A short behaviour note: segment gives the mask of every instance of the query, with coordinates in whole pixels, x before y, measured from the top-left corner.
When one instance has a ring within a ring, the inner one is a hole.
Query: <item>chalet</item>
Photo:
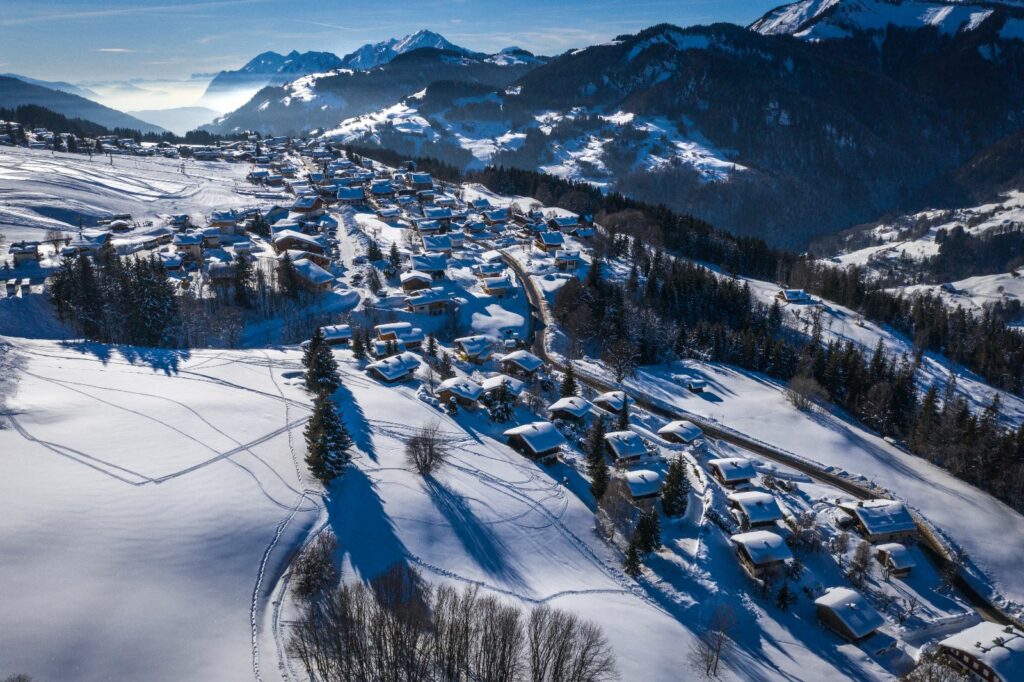
[[[447,207],[437,206],[427,206],[423,208],[424,218],[429,221],[436,221],[440,224],[442,228],[446,228],[450,226],[453,217],[451,209]]]
[[[477,198],[469,202],[470,207],[474,210],[479,211],[484,211],[493,208],[488,199],[484,198]]]
[[[494,249],[483,252],[480,256],[481,260],[485,263],[504,263],[504,257],[501,251]]]
[[[157,254],[165,270],[166,271],[172,273],[180,271],[182,267],[182,259],[181,255],[174,253],[161,252]]]
[[[351,205],[363,203],[365,200],[365,194],[363,186],[343,187],[338,188],[336,197],[339,204],[344,205]]]
[[[436,394],[443,406],[453,401],[460,406],[472,409],[478,406],[478,401],[483,393],[483,388],[475,382],[467,378],[453,377],[442,382],[438,387]]]
[[[407,293],[430,288],[434,279],[429,274],[415,270],[400,274],[401,289]]]
[[[593,404],[598,407],[608,412],[615,414],[619,414],[627,408],[628,399],[625,391],[611,391],[599,395],[593,399]]]
[[[686,420],[673,421],[661,428],[657,432],[664,440],[675,443],[686,444],[690,444],[700,439],[703,435],[702,430],[691,422]]]
[[[590,402],[578,396],[570,396],[562,398],[548,406],[547,411],[550,419],[554,420],[559,419],[572,422],[582,422],[590,412],[592,407]]]
[[[220,248],[220,239],[221,233],[220,228],[212,227],[208,227],[197,231],[202,235],[203,245],[204,248]]]
[[[580,224],[580,220],[578,216],[571,216],[562,215],[552,217],[547,219],[547,227],[551,230],[570,234],[574,232]]]
[[[262,214],[267,223],[272,225],[288,217],[288,210],[286,207],[273,205]]]
[[[982,622],[942,640],[939,644],[939,653],[956,669],[964,673],[971,681],[998,682],[1015,682],[1024,679],[1024,631],[1012,626],[1005,626],[990,622]]]
[[[589,239],[595,237],[596,229],[591,225],[581,225],[576,228],[573,234],[578,239]]]
[[[482,280],[481,286],[485,294],[499,298],[503,298],[514,288],[509,278],[505,276],[498,277],[487,277]]]
[[[307,194],[297,197],[291,208],[291,212],[307,215],[315,215],[323,212],[324,208],[324,200],[318,195],[314,195]]]
[[[374,328],[378,338],[384,341],[392,340],[401,341],[409,347],[418,347],[424,339],[424,333],[422,329],[413,326],[408,322],[396,322],[378,325]]]
[[[173,215],[167,216],[166,220],[166,224],[170,227],[176,230],[184,230],[191,224],[191,217],[187,214],[177,214]]]
[[[267,186],[274,187],[281,187],[284,182],[284,177],[279,174],[271,174],[267,176],[264,182]]]
[[[301,286],[308,291],[317,292],[326,292],[332,290],[335,278],[334,275],[310,260],[304,258],[294,262],[295,270],[296,274],[301,281]]]
[[[566,271],[572,271],[578,269],[582,263],[582,259],[580,255],[579,251],[557,250],[555,253],[555,265],[559,270]]]
[[[279,262],[283,261],[286,257],[290,258],[293,262],[303,259],[309,260],[321,267],[327,269],[330,265],[330,258],[323,254],[314,253],[297,249],[289,249],[279,254],[275,259]]]
[[[411,260],[411,266],[413,270],[428,274],[432,279],[436,281],[444,279],[447,268],[447,258],[444,254],[428,253],[412,255]]]
[[[350,344],[352,337],[352,330],[349,324],[340,324],[336,325],[331,325],[320,327],[326,341],[329,346],[344,346]]]
[[[230,231],[234,229],[241,218],[235,210],[216,210],[211,213],[207,222],[208,226],[217,228],[223,231]]]
[[[552,253],[562,249],[565,244],[564,236],[560,232],[545,231],[537,233],[535,240],[535,247],[539,250],[545,253]]]
[[[687,378],[684,384],[689,391],[693,393],[701,393],[706,389],[707,385],[705,380],[697,378]]]
[[[781,536],[766,530],[755,530],[730,536],[730,541],[736,546],[737,556],[742,567],[754,580],[760,580],[777,574],[793,556],[789,548]]]
[[[873,635],[885,622],[881,615],[874,609],[860,593],[845,587],[833,587],[814,601],[816,608],[818,621],[848,641],[858,643]]]
[[[435,197],[435,193],[433,189],[427,190],[421,190],[416,192],[416,196],[418,200],[422,203],[430,203],[434,201]]]
[[[451,230],[446,234],[449,240],[452,248],[463,248],[465,241],[465,235],[463,231],[459,230]]]
[[[521,454],[531,459],[538,460],[546,460],[554,457],[566,442],[562,435],[551,422],[543,421],[539,421],[509,429],[504,432],[508,445]]]
[[[503,386],[513,398],[518,398],[522,393],[525,388],[525,384],[521,381],[515,378],[502,374],[498,374],[484,380],[481,384],[485,395],[491,395]]]
[[[203,242],[203,238],[202,234],[194,232],[188,232],[175,235],[173,239],[173,244],[176,251],[182,258],[187,259],[200,260],[202,256]]]
[[[510,375],[522,378],[532,378],[543,366],[543,360],[525,350],[519,350],[500,357],[500,364],[503,372]]]
[[[235,272],[235,268],[233,264],[219,261],[213,261],[208,264],[206,270],[206,275],[210,284],[215,287],[229,287],[233,283]]]
[[[447,257],[452,256],[452,244],[448,235],[442,234],[422,234],[421,238],[424,250],[429,252],[433,252],[443,254]]]
[[[714,477],[725,487],[734,488],[747,484],[756,477],[756,473],[752,464],[748,459],[735,457],[708,460],[708,464]]]
[[[916,563],[907,547],[899,543],[883,543],[875,547],[875,558],[891,576],[900,577],[906,577],[916,565]]]
[[[116,219],[110,221],[107,225],[108,228],[115,232],[122,233],[130,231],[132,228],[132,223],[127,220],[121,219]]]
[[[609,454],[618,465],[625,466],[638,461],[649,454],[648,446],[638,434],[632,431],[613,431],[605,434],[605,443]]]
[[[483,363],[491,356],[493,349],[493,345],[492,341],[488,336],[482,335],[474,335],[455,339],[453,343],[458,353],[462,359],[477,364]]]
[[[505,272],[505,263],[498,261],[500,262],[488,262],[476,264],[472,268],[473,273],[479,278],[486,278],[498,276]]]
[[[626,472],[624,477],[629,494],[633,501],[640,502],[657,498],[661,492],[663,481],[661,476],[658,472],[642,469]]]
[[[876,499],[842,503],[838,506],[852,517],[860,533],[871,543],[890,542],[897,542],[915,537],[917,532],[917,524],[902,502],[888,499]]]
[[[396,207],[382,207],[377,210],[376,213],[377,218],[385,222],[398,220],[401,216],[401,210]]]
[[[509,219],[509,212],[507,208],[495,208],[497,209],[484,210],[481,214],[484,222],[489,226],[501,223],[506,223]]]
[[[19,241],[11,244],[8,251],[11,254],[15,267],[26,263],[40,260],[39,242],[31,241]]]
[[[59,252],[64,256],[70,256],[83,255],[96,258],[105,255],[113,253],[112,233],[107,231],[80,234]]]
[[[465,231],[470,234],[479,234],[487,230],[487,224],[481,221],[475,220],[466,222],[464,226]]]
[[[787,303],[807,303],[811,301],[811,298],[807,292],[801,289],[783,289],[778,292],[776,297],[780,300]]]
[[[400,340],[389,340],[373,339],[368,350],[373,357],[378,359],[390,357],[408,350],[405,343]]]
[[[451,296],[441,287],[426,289],[422,289],[404,298],[406,309],[411,312],[419,314],[440,315],[446,312],[453,303]]]
[[[783,518],[783,513],[774,496],[768,493],[757,491],[746,491],[744,492],[735,492],[728,495],[733,514],[742,529],[747,530],[775,526],[776,522]]]
[[[285,229],[275,234],[273,238],[273,245],[276,253],[280,254],[289,250],[299,250],[322,255],[326,254],[326,248],[320,238],[305,234],[301,232],[289,229]]]
[[[406,182],[407,186],[414,190],[418,191],[429,190],[433,189],[433,180],[431,174],[419,172],[412,172],[407,175]]]
[[[443,226],[439,221],[427,219],[417,219],[416,224],[416,228],[421,236],[440,234],[444,232]]]
[[[391,357],[367,365],[367,372],[386,383],[394,383],[412,378],[420,365],[420,361],[414,354],[407,352],[402,352]]]
[[[395,190],[390,180],[380,179],[382,180],[375,180],[371,182],[370,193],[374,198],[391,197],[395,196]]]

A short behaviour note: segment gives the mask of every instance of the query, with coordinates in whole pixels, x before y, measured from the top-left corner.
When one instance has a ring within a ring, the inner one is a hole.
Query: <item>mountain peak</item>
[[[419,49],[426,48],[433,48],[465,54],[473,54],[469,50],[455,45],[439,34],[426,29],[422,29],[401,38],[392,38],[386,41],[372,44],[366,44],[344,57],[342,61],[344,67],[356,70],[367,70],[388,63],[399,55]]]

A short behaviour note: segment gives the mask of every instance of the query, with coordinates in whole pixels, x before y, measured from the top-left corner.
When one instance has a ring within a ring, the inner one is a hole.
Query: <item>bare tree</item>
[[[615,679],[616,675],[614,658],[606,639],[596,625],[581,620],[575,615],[543,605],[532,610],[527,623],[528,679],[532,682],[594,682]]]
[[[450,455],[450,449],[444,438],[438,421],[434,421],[420,427],[409,439],[406,443],[405,450],[408,463],[419,473],[424,476],[428,476],[436,472],[444,463]]]
[[[690,657],[691,664],[699,676],[705,679],[714,679],[718,677],[722,658],[726,656],[732,645],[732,641],[729,635],[735,624],[735,614],[729,606],[718,606],[712,614],[707,632],[692,646]]]
[[[871,573],[873,556],[872,557],[873,550],[872,546],[867,540],[862,540],[857,546],[851,559],[847,571],[847,576],[855,586],[860,587]]]
[[[806,411],[827,401],[827,391],[812,377],[804,375],[799,375],[790,380],[785,391],[786,398],[798,409]]]
[[[337,583],[339,577],[339,573],[333,558],[334,554],[337,550],[337,539],[333,532],[327,530],[316,537],[312,543],[300,552],[293,565],[293,589],[298,596],[303,599],[311,599],[318,596]]]
[[[627,339],[617,339],[608,345],[602,354],[602,358],[613,371],[617,382],[621,383],[625,377],[633,375],[636,371],[639,355],[636,345]]]
[[[45,233],[44,242],[45,242],[53,246],[54,250],[59,252],[62,245],[69,241],[69,236],[60,230],[50,229]]]

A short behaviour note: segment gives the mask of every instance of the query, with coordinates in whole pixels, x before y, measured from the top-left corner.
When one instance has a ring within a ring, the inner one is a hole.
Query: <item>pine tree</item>
[[[277,269],[278,277],[278,283],[280,291],[289,298],[297,298],[299,291],[299,277],[293,261],[287,251],[279,264]]]
[[[569,362],[566,368],[560,387],[560,393],[561,397],[567,397],[574,396],[578,393],[578,388],[575,376],[575,372],[573,363]]]
[[[233,276],[234,299],[236,304],[247,308],[252,306],[252,290],[254,275],[252,264],[247,257],[241,256],[235,260]]]
[[[375,295],[381,291],[383,287],[379,271],[373,265],[369,265],[367,268],[365,280],[368,289]]]
[[[349,452],[353,444],[350,436],[338,413],[335,403],[325,394],[319,394],[315,397],[313,413],[306,425],[304,434],[307,446],[306,462],[312,474],[325,485],[343,473],[344,468],[351,459]]]
[[[628,408],[629,400],[628,395],[624,397],[622,410],[616,415],[616,430],[623,431],[628,430],[629,424],[629,410]]]
[[[637,541],[638,549],[644,553],[654,551],[661,548],[662,545],[660,537],[661,532],[660,525],[660,520],[656,510],[652,508],[642,513],[639,518],[634,535]]]
[[[252,221],[250,230],[255,234],[265,238],[271,236],[271,228],[269,223],[263,214],[259,212],[257,212]]]
[[[505,423],[512,420],[514,413],[514,399],[506,383],[502,382],[498,388],[492,393],[489,399],[488,410],[489,417],[493,422],[500,423]]]
[[[585,448],[588,464],[588,474],[591,479],[590,489],[595,498],[600,500],[606,492],[610,479],[610,475],[605,455],[605,427],[603,418],[599,416],[593,422],[587,436]]]
[[[397,272],[401,266],[401,257],[396,242],[392,241],[389,252],[388,260],[391,267]]]
[[[442,355],[441,367],[439,371],[443,379],[448,379],[454,377],[455,373],[453,367],[453,362],[449,353],[445,352]]]
[[[363,340],[363,336],[361,330],[357,329],[353,333],[351,350],[355,359],[360,360],[365,360],[367,357],[366,347]]]
[[[784,581],[777,595],[776,602],[776,606],[786,613],[797,601],[797,596],[788,588],[788,581]]]
[[[374,238],[370,243],[367,253],[367,258],[371,263],[375,263],[383,259],[383,254],[377,241]]]
[[[303,363],[306,367],[305,382],[308,390],[317,394],[332,394],[342,385],[337,365],[332,352],[325,339],[322,329],[318,327],[304,352]]]
[[[437,343],[435,337],[432,335],[428,335],[426,345],[426,355],[430,358],[436,358],[438,349]]]
[[[685,465],[681,456],[677,456],[669,465],[661,495],[662,506],[666,515],[672,517],[683,515],[686,511],[689,499],[690,485]]]
[[[635,533],[630,541],[625,555],[624,568],[625,572],[631,577],[636,578],[641,573],[641,559],[639,550],[637,546]]]

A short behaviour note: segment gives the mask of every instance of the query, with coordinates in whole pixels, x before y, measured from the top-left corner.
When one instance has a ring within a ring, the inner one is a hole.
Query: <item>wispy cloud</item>
[[[114,47],[108,48],[97,48],[96,51],[104,53],[132,53],[137,51],[135,50],[126,48]]]
[[[211,9],[237,5],[247,5],[265,2],[270,0],[212,0],[207,2],[182,3],[173,5],[160,5],[125,7],[117,8],[81,11],[61,11],[9,16],[0,20],[0,26],[14,26],[61,21],[87,20],[91,19],[124,16],[136,16],[172,13],[176,14],[189,10]]]

